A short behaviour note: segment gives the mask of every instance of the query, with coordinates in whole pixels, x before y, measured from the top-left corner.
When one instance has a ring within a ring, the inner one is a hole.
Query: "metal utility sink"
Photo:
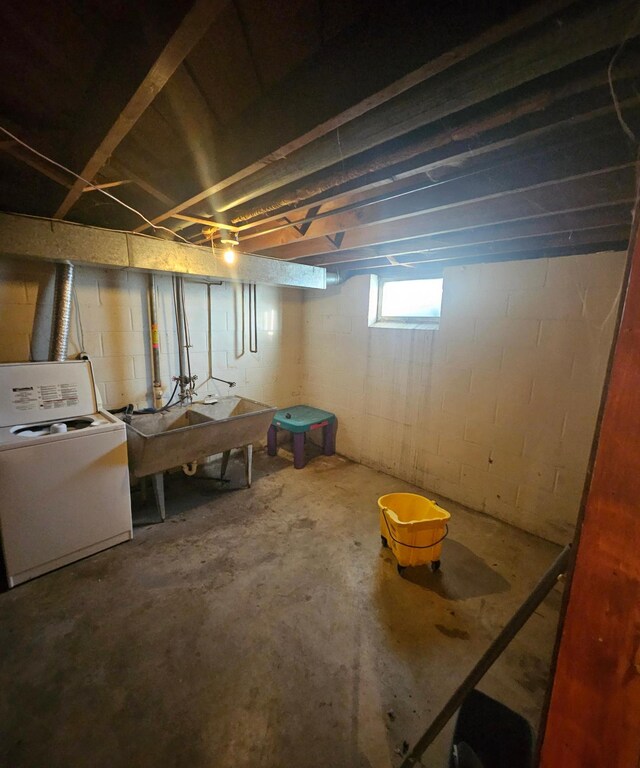
[[[221,478],[224,478],[231,449],[244,448],[247,485],[251,484],[252,444],[264,438],[271,423],[276,408],[240,396],[220,397],[216,403],[177,407],[167,412],[133,415],[127,425],[127,437],[130,471],[136,477],[141,478],[151,475],[157,504],[164,521],[165,514],[163,484],[163,472],[176,466],[189,465],[207,456],[223,453]]]

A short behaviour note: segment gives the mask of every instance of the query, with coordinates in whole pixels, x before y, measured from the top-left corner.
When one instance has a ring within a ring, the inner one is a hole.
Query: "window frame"
[[[442,312],[442,306],[438,317],[390,316],[382,315],[382,308],[383,292],[385,284],[395,282],[406,282],[422,280],[443,280],[442,288],[444,292],[444,279],[442,274],[436,274],[427,277],[423,276],[417,277],[401,277],[387,278],[371,275],[369,326],[374,327],[419,330],[435,330],[439,328]]]

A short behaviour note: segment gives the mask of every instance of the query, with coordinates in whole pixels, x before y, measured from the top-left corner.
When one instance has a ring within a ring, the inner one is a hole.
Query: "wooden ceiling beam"
[[[515,256],[520,253],[528,253],[551,248],[573,248],[578,246],[602,243],[623,242],[630,236],[630,221],[626,224],[618,224],[602,227],[592,227],[581,230],[573,228],[559,233],[541,233],[536,236],[491,242],[487,242],[481,245],[471,244],[419,253],[413,253],[395,257],[380,257],[341,265],[342,269],[361,271],[384,270],[396,266],[406,266],[408,275],[410,274],[409,269],[423,264],[447,261],[468,257],[483,257],[501,254],[511,254]]]
[[[112,157],[108,162],[108,166],[114,170],[119,175],[128,178],[137,186],[152,197],[166,205],[170,205],[174,204],[174,200],[148,181],[148,180],[136,173],[127,165],[120,160]]]
[[[535,3],[503,23],[493,26],[472,40],[444,45],[443,29],[436,44],[442,51],[434,57],[424,50],[426,42],[433,46],[433,36],[418,34],[414,47],[397,38],[408,33],[400,24],[388,25],[374,36],[368,29],[359,41],[351,40],[324,60],[316,58],[296,80],[287,82],[282,90],[271,100],[255,109],[250,126],[238,125],[231,133],[243,133],[243,140],[238,144],[226,175],[203,191],[153,219],[154,225],[246,180],[253,190],[246,200],[268,190],[261,183],[259,192],[254,189],[257,181],[248,177],[275,174],[280,186],[340,160],[341,155],[335,136],[326,137],[351,123],[360,125],[362,119],[383,106],[407,96],[409,91],[455,64],[459,65],[476,54],[553,16],[570,4],[570,0],[555,0],[547,3]],[[414,56],[419,52],[427,62],[393,82],[353,98],[361,82],[372,84],[372,76],[385,79],[387,67],[379,67],[379,57],[390,49],[398,52],[389,65],[393,66],[405,56]],[[320,164],[306,163],[300,166],[300,175],[291,174],[289,167],[300,151],[308,147],[314,158],[325,147],[324,157]],[[281,117],[292,114],[305,123],[291,125]],[[233,206],[226,200],[220,203],[225,210]],[[344,103],[344,108],[336,114],[335,105]],[[373,145],[390,137],[384,133]],[[398,130],[396,125],[394,136],[411,129]],[[264,147],[262,154],[256,155],[256,147]],[[345,60],[349,62],[349,69],[345,77]],[[354,151],[350,144],[349,153],[342,157],[351,156]],[[293,105],[293,96],[297,96],[298,106]],[[247,164],[248,156],[255,158]],[[270,143],[265,148],[265,137]]]
[[[625,142],[604,143],[599,137],[596,141],[577,143],[564,143],[554,149],[530,154],[502,164],[497,163],[478,171],[460,173],[454,166],[449,177],[413,191],[399,193],[355,209],[339,211],[313,222],[306,236],[310,239],[414,216],[429,211],[442,210],[474,200],[482,199],[580,174],[633,162],[633,156]],[[301,245],[300,234],[287,229],[241,241],[243,246],[248,242],[252,251],[263,252],[276,250],[287,245]]]
[[[341,250],[350,250],[418,237],[540,217],[565,211],[586,209],[595,206],[609,205],[628,200],[634,193],[634,162],[616,168],[593,171],[559,181],[553,180],[530,187],[513,190],[502,195],[485,197],[479,200],[467,200],[459,204],[401,219],[349,230],[344,237]],[[292,260],[323,254],[335,253],[338,249],[326,247],[327,240],[319,237],[271,249],[265,253],[271,257]]]
[[[630,227],[633,196],[617,204],[549,214],[525,220],[494,224],[398,241],[336,253],[308,257],[299,261],[307,264],[329,268],[356,268],[362,263],[391,257],[401,261],[403,257],[418,253],[436,254],[440,251],[461,246],[483,247],[488,244],[597,228],[619,226]]]
[[[26,165],[60,185],[70,190],[73,183],[73,177],[55,166],[49,163],[12,141],[4,144],[0,149]]]
[[[141,116],[181,63],[206,32],[225,4],[227,0],[196,0],[184,17],[141,82],[127,100],[114,122],[96,145],[86,152],[79,175],[90,182],[100,170],[120,143],[133,127]],[[55,218],[64,218],[79,198],[85,185],[84,181],[76,180],[55,213]],[[97,113],[104,110],[104,105],[98,101],[96,108]],[[91,115],[86,118],[91,121]]]
[[[360,194],[388,182],[389,178],[402,179],[434,169],[433,162],[455,156],[458,162],[546,136],[567,128],[574,129],[580,123],[602,120],[615,113],[605,72],[597,65],[593,73],[579,78],[570,78],[567,82],[528,89],[505,106],[497,107],[491,102],[474,111],[471,118],[464,113],[449,118],[441,129],[426,128],[387,143],[347,161],[251,201],[249,205],[234,210],[232,223],[241,225],[241,231],[248,231],[311,204],[325,203],[345,194]],[[616,88],[620,83],[636,76],[638,66],[615,71]],[[636,95],[630,99],[623,97],[620,104],[621,109],[639,101]],[[630,90],[625,83],[625,94]]]
[[[588,7],[578,4],[568,9],[558,23],[546,25],[542,31],[522,36],[517,45],[510,40],[491,46],[481,57],[459,63],[445,75],[425,81],[341,127],[339,133],[326,135],[278,162],[270,164],[218,193],[215,205],[217,212],[225,212],[247,201],[368,150],[390,140],[534,80],[620,43],[627,33],[636,8],[635,0],[618,0],[610,3]]]
[[[452,267],[510,261],[518,261],[545,258],[554,258],[572,255],[580,256],[590,253],[609,251],[625,251],[628,243],[628,236],[622,240],[606,242],[598,241],[593,244],[584,243],[579,245],[541,248],[531,251],[525,251],[488,254],[480,256],[466,256],[443,261],[429,262],[412,267],[400,266],[394,266],[383,269],[342,270],[340,274],[345,274],[349,276],[374,274],[385,279],[416,279],[442,276],[444,269]]]

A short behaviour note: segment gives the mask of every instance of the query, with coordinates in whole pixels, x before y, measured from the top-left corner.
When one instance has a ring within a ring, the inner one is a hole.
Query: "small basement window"
[[[369,325],[379,327],[421,329],[433,329],[438,327],[441,313],[443,286],[443,277],[405,280],[387,280],[373,276],[371,283]]]

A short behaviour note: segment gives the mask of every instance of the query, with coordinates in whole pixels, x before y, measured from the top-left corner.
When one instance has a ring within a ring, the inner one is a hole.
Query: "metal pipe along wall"
[[[72,263],[62,263],[57,265],[56,272],[54,303],[54,309],[51,334],[49,358],[54,361],[62,361],[67,358],[67,354],[71,314],[74,267]]]

